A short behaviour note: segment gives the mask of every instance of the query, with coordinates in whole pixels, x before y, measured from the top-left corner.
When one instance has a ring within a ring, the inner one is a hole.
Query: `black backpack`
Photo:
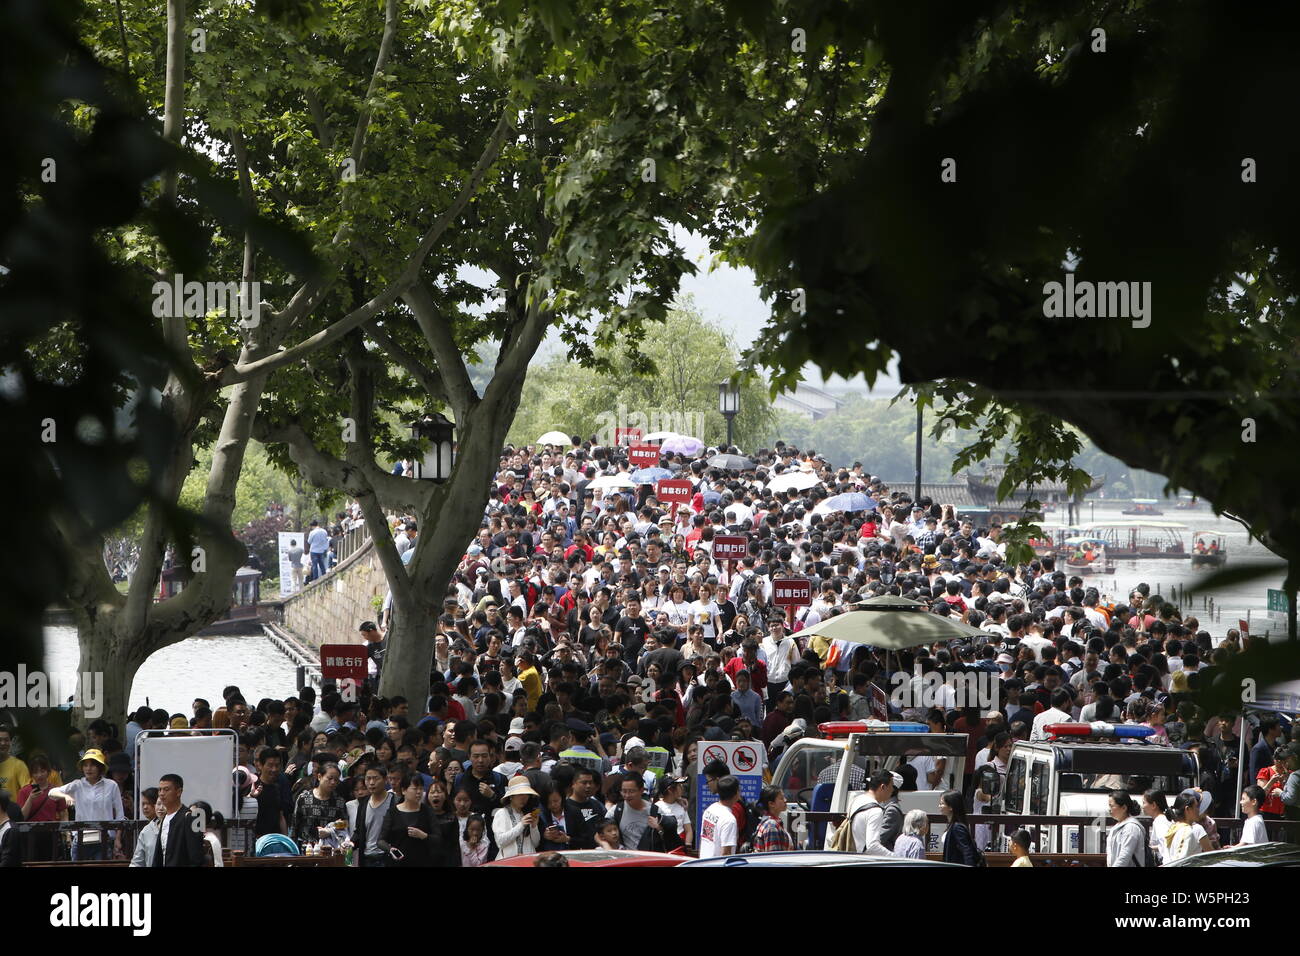
[[[745,813],[745,824],[742,832],[738,833],[736,853],[752,852],[754,839],[758,825],[762,817],[762,813],[757,803],[741,802]]]
[[[747,600],[752,589],[756,575],[742,573],[740,582],[734,602],[737,608]]]

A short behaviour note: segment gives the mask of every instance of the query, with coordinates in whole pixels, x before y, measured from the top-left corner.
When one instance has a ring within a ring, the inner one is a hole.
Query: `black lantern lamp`
[[[453,467],[455,431],[454,425],[442,414],[437,413],[411,423],[411,436],[414,441],[422,445],[427,442],[427,447],[422,456],[417,455],[414,465],[416,479],[444,482],[449,479]]]

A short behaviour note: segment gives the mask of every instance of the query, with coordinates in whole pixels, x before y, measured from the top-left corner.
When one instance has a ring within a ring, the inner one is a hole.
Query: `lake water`
[[[193,698],[201,697],[220,706],[223,687],[237,685],[251,705],[266,696],[280,699],[297,693],[295,664],[262,636],[215,636],[191,638],[157,652],[142,665],[134,680],[129,706],[133,710],[144,705],[190,715]],[[75,627],[46,627],[45,634],[46,671],[53,673],[74,673],[78,663],[78,649]]]
[[[1191,569],[1190,560],[1116,560],[1116,574],[1108,576],[1089,576],[1085,581],[1111,597],[1124,600],[1135,585],[1144,582],[1164,596],[1178,602],[1175,592],[1180,586],[1193,595],[1182,607],[1184,615],[1195,613],[1204,628],[1218,638],[1250,612],[1251,634],[1263,634],[1271,628],[1274,635],[1285,633],[1285,620],[1269,621],[1267,614],[1267,589],[1282,589],[1284,575],[1282,571],[1243,584],[1212,590],[1201,590],[1201,583],[1214,574],[1217,569]],[[1253,540],[1239,523],[1226,518],[1218,518],[1208,511],[1178,511],[1171,506],[1157,520],[1178,522],[1188,526],[1183,535],[1185,546],[1190,550],[1194,532],[1205,531],[1222,534],[1228,554],[1227,568],[1281,560],[1261,544]],[[1080,523],[1127,520],[1120,512],[1123,506],[1103,509],[1084,502]],[[1217,620],[1210,617],[1202,598],[1213,598]],[[1047,516],[1048,520],[1064,521],[1064,511]]]

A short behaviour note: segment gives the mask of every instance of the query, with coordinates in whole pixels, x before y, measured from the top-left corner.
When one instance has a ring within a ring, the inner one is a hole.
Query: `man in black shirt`
[[[464,788],[470,794],[472,810],[477,813],[489,814],[501,806],[501,801],[506,789],[507,781],[505,776],[491,769],[493,765],[491,744],[485,741],[475,741],[469,747],[470,770],[460,774],[455,781],[453,792]]]
[[[268,833],[287,833],[287,828],[278,779],[280,771],[281,756],[272,747],[263,747],[258,753],[255,762],[260,775],[250,791],[250,796],[257,801],[258,807],[254,824],[254,834],[257,839]]]
[[[376,670],[371,687],[377,689],[386,647],[383,635],[374,621],[364,621],[359,627],[359,631],[366,644],[366,653],[368,658],[375,663]]]
[[[569,797],[565,801],[566,822],[581,819],[583,825],[580,833],[570,832],[570,849],[594,849],[596,845],[595,840],[595,831],[606,815],[606,809],[603,803],[593,797],[597,789],[596,775],[592,769],[578,766],[575,771]]]
[[[634,667],[644,642],[645,636],[649,629],[649,624],[641,615],[641,605],[638,598],[630,597],[625,606],[624,616],[619,619],[614,627],[615,634],[624,648],[624,660]]]

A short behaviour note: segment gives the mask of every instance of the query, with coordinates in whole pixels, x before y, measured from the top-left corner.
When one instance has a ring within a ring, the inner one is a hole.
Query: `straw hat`
[[[502,799],[503,803],[508,802],[513,796],[522,795],[527,795],[536,797],[540,795],[531,787],[529,779],[526,776],[520,775],[510,779],[507,789]]]

